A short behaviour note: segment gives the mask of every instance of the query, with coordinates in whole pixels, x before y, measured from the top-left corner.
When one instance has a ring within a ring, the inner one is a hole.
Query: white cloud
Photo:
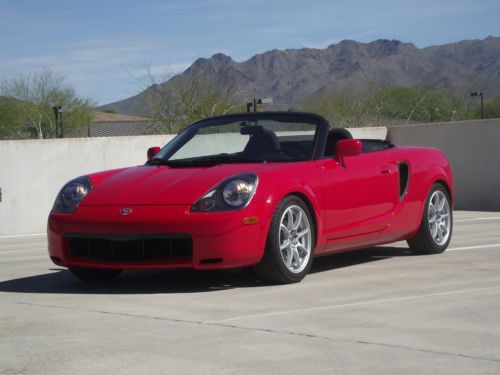
[[[137,76],[144,75],[146,66],[150,66],[153,74],[157,74],[167,71],[173,74],[181,72],[191,64],[187,61],[176,61],[169,64],[155,65],[144,63],[149,60],[167,60],[158,51],[168,51],[168,46],[164,41],[135,38],[117,40],[110,38],[90,39],[75,44],[65,43],[56,43],[51,46],[51,52],[43,55],[32,56],[28,55],[2,60],[0,66],[0,78],[10,78],[16,75],[29,73],[44,68],[49,68],[66,75],[68,82],[74,84],[81,95],[92,96],[102,103],[109,100],[103,97],[103,93],[115,91],[113,100],[117,100],[136,93],[140,88],[137,81],[131,75]],[[111,97],[106,93],[107,98]]]
[[[150,63],[146,63],[140,68],[134,68],[127,71],[134,77],[140,77],[145,75],[150,74],[154,76],[158,75],[165,76],[181,73],[189,67],[192,63],[192,61],[187,62],[181,62],[169,64],[151,65]]]

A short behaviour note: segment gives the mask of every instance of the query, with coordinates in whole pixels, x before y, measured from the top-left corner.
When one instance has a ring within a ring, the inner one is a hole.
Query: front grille
[[[186,235],[77,235],[68,235],[68,237],[70,255],[98,260],[117,262],[140,262],[192,257],[192,241],[190,236]]]

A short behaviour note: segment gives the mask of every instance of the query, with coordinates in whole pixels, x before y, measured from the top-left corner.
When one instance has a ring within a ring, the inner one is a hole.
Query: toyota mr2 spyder
[[[150,147],[145,165],[105,171],[78,177],[64,185],[57,196],[48,220],[48,246],[51,259],[55,264],[68,268],[77,277],[84,280],[107,280],[115,278],[125,269],[180,269],[210,270],[252,266],[262,280],[273,283],[291,283],[301,281],[309,271],[314,257],[343,252],[404,240],[413,252],[428,254],[442,253],[451,240],[453,190],[452,173],[445,155],[437,149],[417,147],[398,147],[385,140],[354,139],[348,130],[331,127],[323,117],[307,113],[281,112],[262,112],[228,115],[201,120],[187,127],[162,148]]]

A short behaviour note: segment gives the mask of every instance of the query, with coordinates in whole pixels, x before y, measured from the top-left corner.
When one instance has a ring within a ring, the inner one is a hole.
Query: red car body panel
[[[301,162],[226,164],[204,167],[141,166],[107,171],[88,175],[93,187],[74,214],[51,213],[48,222],[48,246],[51,259],[58,265],[69,267],[84,267],[116,269],[179,268],[214,269],[256,265],[264,254],[271,219],[278,204],[286,195],[295,194],[301,196],[308,205],[313,216],[316,232],[315,255],[319,256],[411,238],[418,230],[429,190],[437,180],[446,186],[452,200],[453,188],[451,168],[445,156],[440,151],[430,148],[392,147],[388,149],[345,158],[340,164],[333,157]],[[78,234],[187,234],[192,238],[192,257],[135,262],[105,261],[70,255],[68,236]],[[245,208],[233,211],[199,213],[190,211],[193,203],[226,178],[249,171],[257,174],[259,180],[255,195]],[[405,163],[409,170],[406,191],[401,195],[399,163]],[[131,213],[123,216],[118,213],[124,208],[131,209]],[[244,222],[251,217],[251,223]]]
[[[271,221],[278,205],[285,197],[292,194],[300,196],[308,207],[313,219],[314,237],[314,255],[318,256],[407,239],[415,235],[419,228],[428,194],[433,184],[440,181],[453,199],[453,183],[450,165],[441,151],[429,148],[395,147],[383,142],[373,149],[368,148],[362,153],[362,141],[339,141],[337,158],[322,156],[331,144],[326,120],[317,115],[290,113],[256,113],[208,119],[206,123],[240,121],[240,135],[245,136],[249,130],[248,122],[279,117],[283,122],[316,124],[315,137],[301,133],[279,139],[276,134],[266,140],[273,145],[283,142],[281,153],[285,158],[292,137],[298,149],[309,138],[312,151],[308,161],[284,161],[301,159],[290,157],[281,162],[250,162],[242,157],[231,162],[212,161],[208,164],[176,164],[160,157],[160,163],[95,173],[82,178],[86,189],[80,204],[69,210],[59,207],[50,213],[48,221],[48,250],[53,262],[64,267],[112,269],[184,268],[213,269],[256,265],[261,261],[265,251]],[[202,212],[193,209],[195,203],[230,177],[253,175],[252,196],[239,210],[226,206],[216,206],[218,212]],[[206,124],[202,121],[188,128],[161,151],[173,149],[186,138],[192,137],[191,130],[199,131]],[[267,134],[256,127],[253,134]],[[256,143],[258,152],[266,143]],[[230,156],[222,152],[213,156]],[[72,189],[79,184],[72,182]]]

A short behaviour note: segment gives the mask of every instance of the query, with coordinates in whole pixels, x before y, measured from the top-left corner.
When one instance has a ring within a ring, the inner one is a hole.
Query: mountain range
[[[307,100],[326,93],[333,92],[347,86],[361,89],[371,86],[398,86],[414,88],[427,88],[444,91],[458,96],[473,91],[483,91],[486,97],[500,96],[500,37],[490,37],[480,40],[468,40],[442,45],[418,48],[411,43],[406,43],[396,40],[378,40],[368,43],[345,40],[324,49],[305,48],[299,49],[273,50],[256,55],[245,61],[239,62],[235,61],[229,56],[219,53],[209,58],[199,58],[186,71],[159,85],[162,90],[171,91],[188,83],[195,77],[200,77],[218,88],[237,93],[235,99],[242,103],[249,101],[256,97],[273,97],[274,108],[285,109],[299,106]],[[145,97],[150,87],[143,92],[129,98],[99,107],[98,110],[112,109],[120,114],[148,115],[148,108]]]

